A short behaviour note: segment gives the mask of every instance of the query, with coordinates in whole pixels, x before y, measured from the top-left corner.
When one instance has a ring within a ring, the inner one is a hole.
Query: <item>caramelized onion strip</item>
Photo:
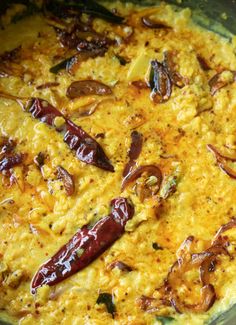
[[[190,310],[196,313],[201,312],[205,312],[211,308],[215,301],[216,297],[215,290],[212,284],[208,284],[204,285],[200,290],[200,301],[196,304],[190,304],[183,301],[178,297],[176,290],[180,285],[181,287],[183,281],[182,277],[185,272],[191,269],[194,265],[190,262],[186,263],[180,267],[177,260],[173,265],[168,275],[165,286],[166,286],[166,290],[169,294],[169,300],[174,309],[179,313],[186,312],[184,311]],[[202,264],[202,260],[206,259],[207,255],[203,255],[199,257],[198,263]]]
[[[228,165],[227,167],[226,161],[229,160],[233,162],[236,162],[236,157],[232,157],[223,155],[212,145],[208,144],[207,146],[208,150],[212,152],[214,155],[216,159],[218,165],[220,169],[230,177],[230,178],[235,179],[236,179],[236,171],[235,171],[231,168]]]
[[[153,20],[149,17],[147,16],[143,16],[141,20],[143,25],[146,27],[153,29],[167,28],[171,28],[170,27],[166,25],[166,24],[162,22],[158,22]]]
[[[138,169],[132,171],[123,179],[122,186],[122,191],[130,184],[132,183],[141,176],[145,172],[156,177],[158,183],[159,189],[162,181],[162,174],[160,168],[154,165],[147,165],[145,166],[141,166],[137,168]]]
[[[74,99],[78,97],[90,95],[97,95],[101,96],[102,95],[111,95],[112,91],[110,87],[98,81],[92,80],[83,80],[79,81],[74,81],[69,87],[66,94],[70,99]]]
[[[73,176],[65,169],[61,166],[58,166],[57,169],[58,179],[61,179],[64,185],[64,186],[67,196],[72,196],[74,194],[75,188]]]
[[[128,153],[129,161],[125,166],[123,173],[124,178],[125,177],[128,175],[135,164],[135,160],[138,159],[139,156],[141,152],[143,143],[143,135],[140,133],[136,131],[133,131],[131,134],[131,143],[130,148]]]
[[[212,152],[215,155],[216,159],[219,158],[219,157],[224,159],[227,160],[234,162],[236,162],[236,156],[230,156],[224,155],[218,151],[218,149],[214,146],[210,144],[207,145],[208,150]]]
[[[235,81],[236,77],[236,72],[234,71],[228,71],[231,72],[233,74],[233,78],[232,81],[224,80],[221,79],[221,76],[223,72],[227,72],[225,70],[219,73],[218,73],[212,77],[209,81],[210,91],[212,96],[214,96],[217,91],[226,86],[230,84]]]
[[[229,222],[221,226],[217,232],[212,242],[212,246],[217,244],[220,240],[220,238],[221,234],[227,231],[228,230],[236,227],[236,219],[234,216]]]

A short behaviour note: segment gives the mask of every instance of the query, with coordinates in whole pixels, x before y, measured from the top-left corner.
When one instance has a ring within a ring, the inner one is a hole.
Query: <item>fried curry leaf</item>
[[[0,16],[4,15],[6,11],[11,5],[20,4],[25,6],[25,10],[24,8],[21,12],[16,13],[12,18],[11,22],[15,23],[20,20],[35,13],[40,11],[40,8],[36,5],[35,1],[25,0],[9,0],[7,1],[1,1],[0,6]]]
[[[17,14],[13,16],[12,21],[14,23],[15,23],[22,19],[32,15],[40,11],[40,9],[33,3],[29,2],[26,6],[25,10],[21,11],[23,12],[17,13]]]
[[[197,0],[199,1],[187,0],[166,0],[166,2],[174,6],[175,9],[178,10],[178,8],[190,8],[192,11],[192,18],[195,23],[224,37],[231,39],[236,32],[235,12],[236,8],[236,2],[233,0],[215,1]],[[157,0],[130,0],[130,2],[136,3],[140,5],[155,5],[161,2]],[[123,3],[127,0],[122,0]],[[222,15],[223,12],[226,15]]]
[[[3,320],[0,320],[0,325],[14,325],[10,323]]]
[[[163,250],[163,246],[162,248],[157,242],[153,242],[152,245],[153,249],[156,250]]]
[[[120,65],[125,66],[128,62],[124,57],[117,54],[115,56],[118,60],[120,64]]]
[[[160,322],[162,325],[166,325],[171,323],[171,322],[175,320],[173,317],[167,316],[156,316],[156,320]]]
[[[93,0],[82,0],[78,1],[74,0],[64,1],[56,0],[52,0],[47,2],[46,8],[47,10],[52,12],[54,15],[59,16],[65,15],[65,11],[70,10],[80,13],[85,13],[95,17],[98,17],[110,22],[115,23],[121,23],[123,20],[123,18],[114,14],[104,7]]]
[[[27,0],[10,0],[6,1],[1,1],[0,4],[0,15],[6,14],[5,13],[7,9],[8,9],[10,5],[15,4],[21,4],[26,5],[30,2]]]
[[[60,71],[67,68],[68,64],[69,66],[71,61],[73,58],[74,57],[70,57],[66,59],[65,59],[57,64],[55,66],[51,67],[49,71],[54,74],[56,74]]]
[[[154,75],[154,69],[152,65],[151,64],[149,79],[149,86],[152,90],[153,89],[155,88]]]
[[[113,301],[113,296],[109,293],[100,293],[98,298],[96,302],[98,304],[105,304],[108,312],[109,313],[111,314],[114,319],[114,315],[116,311],[116,309],[115,305]]]
[[[236,304],[233,304],[232,307],[222,313],[222,312],[213,315],[212,319],[209,321],[208,325],[216,325],[223,324],[227,325],[234,324],[235,316]]]

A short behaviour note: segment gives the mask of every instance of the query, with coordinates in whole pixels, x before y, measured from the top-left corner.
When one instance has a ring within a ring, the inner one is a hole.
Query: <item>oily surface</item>
[[[24,324],[153,324],[157,315],[167,315],[174,318],[173,324],[202,324],[225,310],[236,301],[235,280],[236,262],[222,256],[211,278],[217,297],[216,302],[208,312],[193,314],[190,309],[179,315],[171,306],[164,306],[151,312],[143,311],[137,302],[141,295],[159,298],[157,288],[161,287],[169,269],[176,259],[176,252],[183,241],[191,234],[196,238],[194,252],[201,252],[208,248],[217,230],[235,215],[236,181],[228,176],[217,166],[214,156],[207,149],[207,144],[213,144],[223,153],[234,154],[236,147],[236,86],[233,82],[211,95],[208,80],[218,72],[224,70],[236,70],[235,48],[225,40],[214,34],[192,25],[188,9],[177,13],[164,4],[155,8],[141,8],[113,3],[110,8],[117,7],[118,13],[128,18],[123,26],[113,25],[97,18],[93,22],[93,27],[97,32],[104,33],[117,41],[104,56],[90,59],[80,65],[73,74],[63,71],[56,75],[49,72],[50,68],[65,57],[65,52],[57,38],[55,31],[41,15],[34,16],[8,26],[0,32],[1,52],[9,51],[21,45],[21,57],[11,74],[0,79],[1,91],[15,96],[43,98],[67,115],[100,143],[115,168],[114,174],[80,162],[64,142],[62,136],[52,128],[33,118],[14,101],[4,98],[0,98],[0,136],[14,139],[16,146],[16,151],[24,155],[23,163],[11,170],[15,181],[11,185],[7,175],[0,175],[0,310],[17,323]],[[177,171],[178,181],[176,191],[160,202],[157,196],[141,201],[132,185],[121,194],[131,199],[135,207],[135,215],[127,226],[126,233],[101,256],[86,268],[54,287],[42,287],[34,297],[30,292],[30,283],[39,266],[71,238],[78,229],[95,218],[101,218],[109,213],[109,202],[120,195],[123,169],[128,160],[128,153],[133,129],[143,134],[143,147],[136,165],[154,164],[160,167],[165,180]],[[173,51],[177,70],[187,81],[183,89],[173,86],[171,98],[163,104],[154,103],[150,98],[150,89],[140,89],[132,85],[131,81],[146,80],[149,73],[150,60],[162,61],[164,51]],[[71,100],[65,96],[71,81],[93,79],[112,87],[112,96],[87,96]],[[75,183],[75,193],[68,197],[62,182],[55,175],[57,166],[62,166],[73,176]],[[113,294],[117,312],[113,320],[104,305],[95,304],[100,292],[107,292]],[[150,29],[142,25],[140,18],[152,14],[155,19],[161,19],[169,28]],[[116,268],[110,270],[107,265],[116,260],[122,261],[132,268],[132,272],[123,272]],[[186,287],[182,293],[191,303],[199,300],[199,288],[191,291]],[[79,113],[90,103],[100,102],[93,115],[81,117]],[[40,171],[34,162],[34,157],[40,152],[44,153],[46,160]],[[36,89],[47,82],[56,82],[60,84],[52,88]],[[204,58],[210,69],[206,72],[199,63],[198,56]],[[230,250],[234,251],[234,230],[229,230],[232,238]],[[127,64],[121,65],[116,55],[126,58]],[[153,249],[153,243],[158,243],[163,249]]]

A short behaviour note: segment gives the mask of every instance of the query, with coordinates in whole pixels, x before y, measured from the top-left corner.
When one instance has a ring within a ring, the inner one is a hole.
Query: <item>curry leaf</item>
[[[66,59],[65,59],[57,64],[55,66],[51,67],[49,71],[54,74],[56,74],[61,70],[66,69],[67,67],[70,63],[73,58],[74,57],[70,57]]]
[[[162,325],[166,325],[170,323],[175,320],[173,317],[167,316],[156,316],[156,321],[157,319],[160,323],[161,322]]]
[[[3,320],[0,320],[0,325],[12,325],[12,324]]]
[[[13,16],[11,21],[14,23],[24,18],[34,14],[35,13],[40,11],[40,8],[36,5],[34,1],[26,0],[8,0],[8,1],[0,3],[0,15],[6,14],[5,13],[6,11],[11,5],[18,4],[24,5],[26,7],[22,11],[17,13]]]
[[[128,62],[124,57],[117,54],[115,56],[118,60],[120,64],[120,65],[125,66]]]
[[[152,244],[153,249],[156,250],[163,250],[163,246],[162,248],[158,243],[154,242]]]
[[[152,65],[151,64],[149,79],[149,86],[152,90],[153,89],[155,88],[154,75],[154,69]]]
[[[192,11],[192,18],[194,22],[201,26],[205,28],[221,35],[224,37],[231,39],[232,35],[236,34],[236,23],[235,19],[236,3],[234,0],[214,1],[200,0],[196,1],[192,0],[166,0],[166,2],[174,6],[175,10],[179,7],[185,8],[189,7]],[[146,6],[156,5],[162,1],[156,0],[129,0],[129,1],[143,6],[148,5]],[[122,0],[123,3],[127,0]]]
[[[108,312],[109,313],[111,314],[114,319],[114,315],[116,311],[116,309],[115,305],[113,301],[113,296],[109,293],[100,293],[98,298],[96,302],[98,304],[105,304]]]
[[[123,20],[123,18],[114,14],[103,6],[99,4],[93,0],[82,0],[78,1],[74,0],[65,1],[65,0],[61,1],[57,0],[52,0],[50,1],[49,1],[46,7],[48,11],[54,12],[52,13],[56,15],[60,16],[64,14],[66,9],[67,10],[73,10],[79,13],[86,13],[92,16],[101,18],[110,22],[115,23],[121,23]]]

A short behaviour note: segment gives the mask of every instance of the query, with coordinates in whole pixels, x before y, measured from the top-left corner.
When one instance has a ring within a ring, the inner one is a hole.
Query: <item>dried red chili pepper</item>
[[[29,111],[34,118],[40,119],[40,121],[47,124],[51,126],[53,126],[53,123],[56,117],[63,117],[63,114],[45,100],[37,98],[36,98],[34,99],[33,99],[32,103],[29,109]]]
[[[58,132],[66,131],[64,136],[64,140],[68,145],[71,149],[76,150],[76,155],[78,159],[88,164],[94,165],[105,170],[113,172],[114,169],[102,148],[97,142],[80,127],[76,125],[68,119],[59,111],[54,107],[46,101],[38,98],[34,98],[32,102],[29,111],[33,117],[38,119],[42,122],[54,127],[54,122],[56,117],[63,117],[65,121],[65,125],[61,128],[56,128]]]
[[[80,127],[75,124],[69,120],[67,120],[67,131],[64,137],[64,141],[68,144],[71,149],[76,150],[76,157],[80,160],[88,164],[91,164],[108,171],[114,172],[114,169],[109,160],[106,156],[105,153],[100,145]]]
[[[85,225],[71,238],[69,242],[65,245],[51,258],[44,264],[40,268],[33,278],[31,286],[31,292],[35,293],[38,287],[45,285],[51,286],[60,282],[84,268],[97,258],[99,256],[118,239],[119,239],[124,232],[127,221],[133,217],[134,209],[127,199],[123,198],[116,198],[111,201],[111,213],[107,216],[101,219],[94,225]]]

